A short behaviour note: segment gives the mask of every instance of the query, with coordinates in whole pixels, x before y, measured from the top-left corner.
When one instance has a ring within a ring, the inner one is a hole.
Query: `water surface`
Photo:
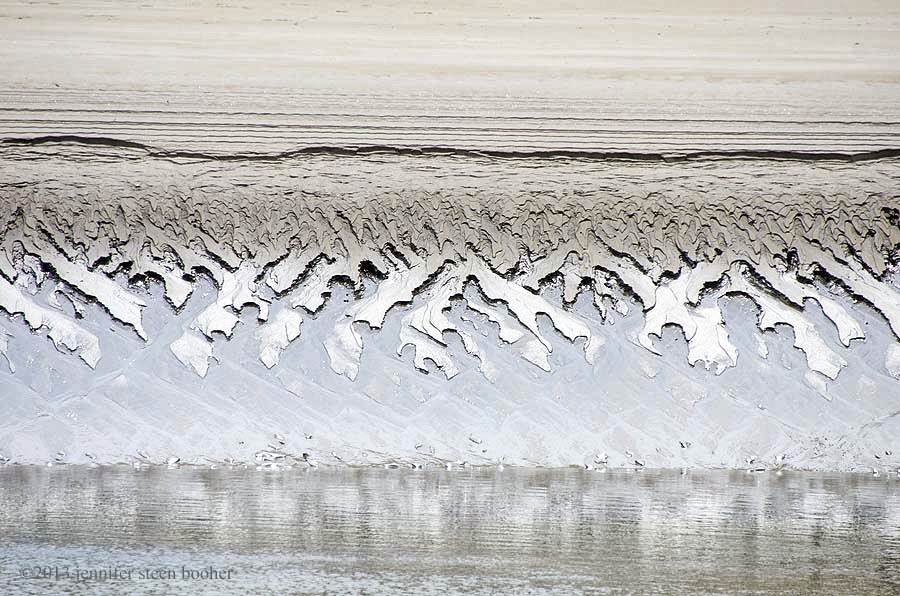
[[[803,473],[689,472],[490,469],[424,471],[369,469],[260,471],[253,469],[159,469],[5,466],[0,473],[0,594],[441,594],[900,594],[900,480],[864,475]],[[211,568],[222,577],[201,579],[189,576]]]

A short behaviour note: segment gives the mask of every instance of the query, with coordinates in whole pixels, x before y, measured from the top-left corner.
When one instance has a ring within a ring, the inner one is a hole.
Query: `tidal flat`
[[[405,470],[364,468],[264,470],[249,468],[31,466],[0,467],[0,592],[7,594],[250,594],[894,594],[900,592],[900,479],[891,475],[797,472],[614,470],[491,468]]]

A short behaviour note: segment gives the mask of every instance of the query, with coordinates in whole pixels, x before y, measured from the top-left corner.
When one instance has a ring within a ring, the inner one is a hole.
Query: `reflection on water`
[[[155,469],[6,466],[0,470],[0,594],[128,593],[301,594],[625,594],[883,594],[900,593],[900,504],[898,479],[847,474],[712,472],[590,472],[578,470],[494,470],[427,471],[366,469],[261,471],[245,469]],[[106,569],[131,570],[131,576],[118,579],[73,579],[75,567],[83,573]],[[194,579],[182,577],[182,568],[231,570],[227,579]],[[138,570],[176,570],[179,577],[139,578]],[[22,577],[54,570],[55,577]]]

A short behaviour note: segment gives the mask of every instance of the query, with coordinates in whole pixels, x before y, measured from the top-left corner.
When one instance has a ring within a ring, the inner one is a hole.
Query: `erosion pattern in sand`
[[[761,5],[690,0],[674,3],[403,2],[281,3],[256,1],[19,3],[0,2],[0,462],[259,460],[266,464],[314,459],[321,464],[455,461],[549,465],[796,467],[883,470],[900,465],[900,293],[897,274],[900,209],[900,11],[895,3],[872,0]]]
[[[263,160],[226,161],[155,156],[144,149],[51,143],[7,147],[0,182],[2,221],[0,305],[4,311],[5,406],[18,415],[4,425],[5,451],[34,454],[55,446],[123,435],[92,450],[131,455],[143,440],[174,452],[179,448],[165,410],[193,433],[183,437],[191,451],[222,455],[240,452],[238,435],[266,424],[281,435],[293,432],[307,451],[308,435],[333,435],[330,443],[393,455],[424,450],[440,458],[574,463],[607,451],[628,461],[727,463],[808,448],[847,463],[854,449],[891,458],[900,371],[900,296],[892,269],[900,239],[897,160],[857,162],[730,159],[659,162],[431,155],[311,153]],[[751,341],[734,339],[722,309],[727,302],[742,305],[733,323],[757,326]],[[37,341],[57,347],[52,357]],[[110,400],[125,412],[108,412]]]

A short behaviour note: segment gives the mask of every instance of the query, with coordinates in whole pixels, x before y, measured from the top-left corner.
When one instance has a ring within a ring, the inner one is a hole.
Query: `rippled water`
[[[260,471],[249,469],[156,469],[6,466],[0,472],[0,594],[458,594],[900,594],[900,479],[846,474],[715,472],[590,472],[579,470],[492,470],[426,471],[369,469]],[[221,578],[192,579],[189,574],[213,567]],[[101,578],[102,570],[120,579]]]

